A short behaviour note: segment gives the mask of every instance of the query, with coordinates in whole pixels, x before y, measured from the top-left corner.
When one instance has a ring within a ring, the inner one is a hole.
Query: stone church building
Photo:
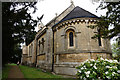
[[[27,46],[24,45],[23,47],[22,60],[22,64],[26,64],[31,66],[35,66],[43,69],[55,72],[57,74],[75,75],[77,70],[74,68],[82,63],[80,62],[82,62],[88,59],[96,59],[98,55],[103,57],[104,58],[111,58],[111,54],[112,52],[110,46],[110,40],[101,38],[95,39],[90,38],[92,37],[99,32],[97,29],[93,29],[86,27],[90,25],[95,25],[96,23],[99,19],[97,16],[83,9],[78,6],[74,6],[73,2],[68,8],[59,15],[57,16],[44,26],[42,23],[38,26],[39,28],[39,30],[36,35],[34,40]]]

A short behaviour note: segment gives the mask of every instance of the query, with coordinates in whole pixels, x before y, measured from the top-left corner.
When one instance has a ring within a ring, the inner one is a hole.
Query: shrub
[[[78,78],[82,80],[107,80],[111,79],[112,80],[116,80],[120,79],[120,62],[119,62],[116,60],[111,60],[100,58],[96,60],[93,59],[87,60],[80,65],[81,66],[75,67],[78,69],[77,74]]]

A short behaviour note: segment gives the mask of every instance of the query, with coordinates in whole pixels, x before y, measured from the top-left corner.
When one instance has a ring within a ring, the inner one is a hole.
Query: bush
[[[89,80],[87,79],[92,80],[110,80],[108,79],[113,80],[118,80],[119,79],[120,80],[120,62],[119,62],[116,60],[111,60],[100,58],[96,60],[93,59],[87,60],[80,65],[81,66],[75,67],[78,69],[77,74],[78,78],[82,80],[87,80],[85,79]]]

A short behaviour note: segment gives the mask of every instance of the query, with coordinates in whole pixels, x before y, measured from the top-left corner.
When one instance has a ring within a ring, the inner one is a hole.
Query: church
[[[84,61],[88,59],[97,59],[97,56],[100,56],[104,58],[110,59],[112,54],[111,48],[110,45],[110,40],[108,39],[99,38],[97,39],[93,39],[91,38],[100,31],[97,28],[95,29],[88,28],[87,26],[92,25],[96,25],[96,22],[99,21],[100,18],[90,12],[83,9],[78,6],[75,6],[72,2],[71,5],[65,10],[54,18],[48,23],[45,25],[44,26],[41,22],[39,25],[39,30],[36,35],[34,40],[27,46],[24,45],[22,51],[22,64],[33,66],[50,71],[51,71],[57,74],[71,75],[75,75],[77,71],[76,68],[79,65]]]

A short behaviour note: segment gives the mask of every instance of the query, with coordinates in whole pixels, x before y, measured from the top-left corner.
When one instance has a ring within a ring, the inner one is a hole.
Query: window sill
[[[44,55],[46,54],[44,53],[40,54],[37,54],[37,56]]]
[[[74,45],[73,47],[68,47],[68,49],[75,49]]]
[[[29,58],[33,56],[31,56],[26,57]]]
[[[28,56],[31,57],[33,56]]]

